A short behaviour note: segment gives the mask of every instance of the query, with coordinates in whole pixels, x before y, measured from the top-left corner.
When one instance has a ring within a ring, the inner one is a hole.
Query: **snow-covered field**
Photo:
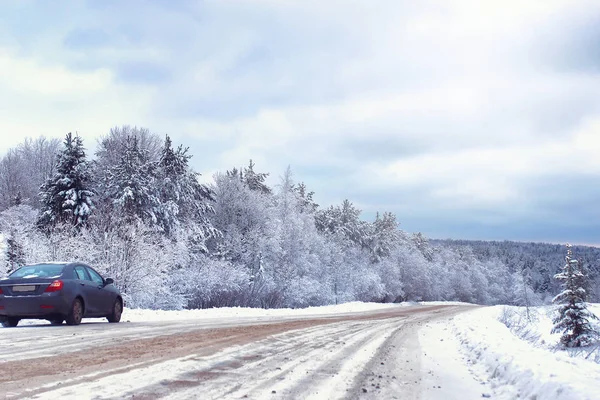
[[[554,307],[540,307],[531,309],[531,322],[526,324],[527,319],[524,308],[516,307],[495,306],[479,309],[459,315],[451,321],[451,328],[461,344],[461,351],[469,365],[471,372],[483,382],[487,382],[494,393],[493,397],[510,399],[519,398],[553,400],[551,399],[600,399],[600,365],[593,360],[599,349],[592,347],[574,352],[569,352],[556,348],[560,335],[550,333],[552,326],[551,320]],[[600,304],[589,307],[596,315],[600,315]]]

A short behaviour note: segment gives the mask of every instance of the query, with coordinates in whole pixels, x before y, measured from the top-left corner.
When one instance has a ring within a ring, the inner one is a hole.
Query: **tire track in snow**
[[[234,372],[235,378],[247,382],[235,391],[224,392],[218,388],[203,391],[203,395],[210,394],[210,398],[244,398],[255,398],[272,397],[275,393],[277,398],[300,398],[307,399],[314,395],[322,399],[322,392],[332,378],[345,373],[343,366],[360,352],[370,352],[368,345],[377,341],[378,336],[386,335],[386,329],[381,332],[383,326],[375,326],[371,321],[353,324],[343,323],[328,327],[318,336],[307,334],[299,336],[292,336],[294,343],[283,359],[278,353],[273,357],[264,359],[259,365],[250,365]],[[193,397],[193,392],[189,392],[172,395],[171,398],[180,398]],[[226,383],[232,380],[233,374],[224,375],[222,380]],[[397,322],[387,322],[386,326]],[[338,338],[335,342],[332,337]]]

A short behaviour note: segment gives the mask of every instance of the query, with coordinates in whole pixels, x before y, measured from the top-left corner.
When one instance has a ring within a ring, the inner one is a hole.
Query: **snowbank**
[[[259,317],[312,316],[363,312],[380,309],[385,309],[403,306],[409,306],[409,303],[373,303],[352,302],[343,304],[297,309],[269,309],[234,307],[229,307],[208,309],[169,311],[161,310],[133,309],[125,308],[121,319],[133,322],[166,321],[200,319],[213,319],[229,317]]]
[[[600,365],[588,360],[570,357],[566,352],[550,350],[557,341],[549,333],[552,323],[548,324],[549,317],[541,313],[537,323],[533,325],[529,334],[532,343],[519,338],[506,326],[499,319],[504,311],[503,305],[475,310],[455,317],[452,322],[453,328],[472,367],[475,374],[487,378],[496,395],[507,398],[525,398],[550,400],[557,399],[599,399]],[[596,305],[591,308],[595,313],[600,307]]]
[[[428,301],[424,302],[418,302],[413,304],[424,305],[452,305],[471,306],[477,306],[477,304],[463,302],[455,301]]]
[[[529,313],[531,318],[527,318],[526,310],[524,307],[504,306],[496,308],[497,318],[512,331],[512,333],[536,347],[544,348],[551,351],[566,351],[557,347],[561,336],[561,333],[551,333],[554,324],[552,321],[557,314],[557,306],[551,306],[531,307]],[[569,349],[568,351],[571,356],[577,356],[577,353],[585,354],[589,354],[590,350],[594,350],[595,346],[590,346],[589,348]],[[600,304],[589,304],[588,308],[591,312],[600,317]],[[600,333],[600,320],[590,321]],[[598,361],[600,361],[600,350],[599,348]]]

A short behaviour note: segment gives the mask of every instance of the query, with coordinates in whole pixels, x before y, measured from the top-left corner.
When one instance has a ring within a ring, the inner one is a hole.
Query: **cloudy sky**
[[[306,0],[121,1],[113,0],[55,2],[26,0],[0,3],[0,154],[29,136],[62,137],[68,131],[78,131],[92,152],[96,139],[115,125],[140,125],[192,148],[194,168],[206,176],[255,160],[259,171],[270,172],[273,184],[289,164],[296,180],[305,182],[321,205],[336,204],[347,198],[355,203],[369,220],[377,210],[395,212],[403,229],[437,238],[499,239],[600,244],[600,2],[593,0],[496,1]]]

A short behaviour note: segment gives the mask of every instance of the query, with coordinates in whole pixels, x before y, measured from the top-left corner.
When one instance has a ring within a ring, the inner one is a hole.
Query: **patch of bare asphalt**
[[[193,355],[208,356],[228,347],[247,344],[284,332],[344,321],[399,318],[425,312],[443,312],[450,308],[459,309],[455,306],[436,305],[430,306],[401,307],[354,315],[317,317],[309,319],[292,320],[234,327],[199,329],[194,331],[120,342],[115,338],[116,343],[110,346],[93,347],[88,349],[49,357],[45,357],[0,363],[0,396],[11,394],[10,398],[18,398],[22,395],[30,396],[46,391],[83,382],[82,376],[94,373],[94,379],[135,369],[172,359]],[[199,380],[210,380],[212,375],[209,371],[195,378]],[[172,386],[189,385],[189,381],[169,382]],[[44,388],[29,390],[43,385],[49,385]],[[139,398],[153,398],[148,394]]]

